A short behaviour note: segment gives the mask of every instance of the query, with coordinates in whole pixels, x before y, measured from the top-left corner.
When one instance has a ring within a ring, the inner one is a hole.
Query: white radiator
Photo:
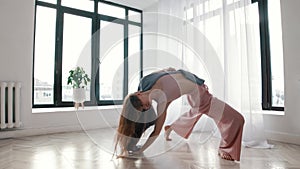
[[[1,129],[19,127],[21,126],[20,115],[20,95],[21,83],[19,82],[0,82],[0,96],[1,94],[0,101],[0,114],[1,112],[0,120],[0,127]]]

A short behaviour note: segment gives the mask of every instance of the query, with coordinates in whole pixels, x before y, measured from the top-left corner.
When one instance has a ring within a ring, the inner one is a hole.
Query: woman
[[[121,150],[121,154],[128,152],[130,153],[137,154],[141,153],[153,143],[161,131],[165,121],[168,107],[171,102],[184,95],[187,95],[188,101],[191,106],[190,110],[182,115],[173,123],[169,126],[165,127],[167,140],[171,140],[169,137],[171,131],[175,132],[179,135],[185,138],[189,137],[195,125],[202,115],[204,114],[212,118],[215,122],[221,134],[221,140],[218,153],[222,159],[239,161],[240,159],[241,143],[244,120],[240,113],[235,110],[227,104],[220,100],[212,96],[209,92],[207,87],[204,83],[204,80],[189,72],[182,70],[176,70],[172,68],[169,68],[161,71],[152,73],[144,77],[141,81],[139,87],[139,91],[129,95],[124,102],[122,113],[119,123],[116,147],[119,143]],[[143,133],[150,125],[154,125],[154,129],[142,147],[136,147],[136,144]],[[156,115],[152,105],[152,101],[157,102]]]

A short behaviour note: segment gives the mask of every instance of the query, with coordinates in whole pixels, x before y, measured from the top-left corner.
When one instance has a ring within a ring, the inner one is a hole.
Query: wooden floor
[[[287,168],[292,169],[300,168],[300,146],[272,141],[268,142],[276,146],[272,149],[262,149],[242,148],[241,162],[237,163],[220,159],[217,154],[217,150],[219,139],[211,136],[209,133],[193,133],[190,139],[184,140],[172,133],[173,141],[169,142],[164,141],[162,135],[156,140],[155,145],[151,146],[144,154],[143,158],[133,159],[119,159],[112,157],[114,133],[114,129],[101,129],[84,132],[74,132],[10,139],[6,139],[0,140],[0,169],[97,169],[112,169],[116,168],[125,169],[133,169],[137,168],[148,169],[209,169],[213,168],[236,169],[242,168],[247,169],[283,169]]]

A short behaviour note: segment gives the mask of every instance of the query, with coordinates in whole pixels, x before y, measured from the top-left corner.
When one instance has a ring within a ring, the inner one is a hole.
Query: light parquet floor
[[[114,129],[100,129],[84,132],[73,132],[18,138],[4,139],[0,140],[0,169],[116,169],[174,169],[263,169],[300,169],[300,145],[287,144],[273,141],[268,142],[276,147],[269,149],[264,149],[242,148],[241,162],[237,163],[220,159],[217,154],[217,150],[219,139],[204,133],[193,133],[191,138],[184,140],[172,133],[173,141],[169,142],[164,141],[162,136],[145,152],[143,158],[133,159],[120,159],[112,156],[114,137]]]

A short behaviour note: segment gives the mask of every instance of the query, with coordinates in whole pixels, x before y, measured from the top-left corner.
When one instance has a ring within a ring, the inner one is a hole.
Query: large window
[[[91,79],[86,91],[86,105],[105,105],[118,104],[122,103],[123,99],[127,94],[129,89],[128,81],[132,79],[138,81],[142,73],[142,61],[141,57],[142,45],[142,11],[137,9],[101,0],[88,1],[86,0],[36,0],[35,39],[34,51],[33,84],[33,107],[53,107],[72,106],[72,87],[67,84],[67,78],[70,70],[77,66],[83,67]],[[132,77],[138,73],[139,78]]]
[[[259,13],[261,54],[262,82],[262,108],[265,110],[275,110],[284,111],[284,76],[283,53],[282,31],[281,20],[281,13],[280,0],[252,0],[252,3],[257,3]],[[222,40],[218,30],[221,25],[219,17],[222,12],[230,12],[230,17],[234,17],[233,12],[229,10],[234,8],[235,6],[244,2],[240,0],[202,0],[196,7],[192,6],[185,8],[185,16],[188,21],[194,24],[194,20],[198,20],[200,24],[196,25],[206,36],[217,52],[218,57],[222,55],[218,52],[222,51],[220,43]],[[223,5],[228,5],[228,10],[222,11],[221,9]],[[232,22],[233,18],[229,18],[229,22]],[[206,24],[202,24],[202,20],[205,20]],[[234,25],[234,23],[229,23],[229,25]],[[229,29],[230,31],[235,29]]]
[[[262,105],[263,109],[268,110],[284,110],[284,76],[283,55],[282,32],[281,19],[280,0],[253,0],[253,3],[258,3],[259,8],[260,22],[261,47],[262,65],[262,81],[263,85],[262,94],[263,96],[262,101]]]

